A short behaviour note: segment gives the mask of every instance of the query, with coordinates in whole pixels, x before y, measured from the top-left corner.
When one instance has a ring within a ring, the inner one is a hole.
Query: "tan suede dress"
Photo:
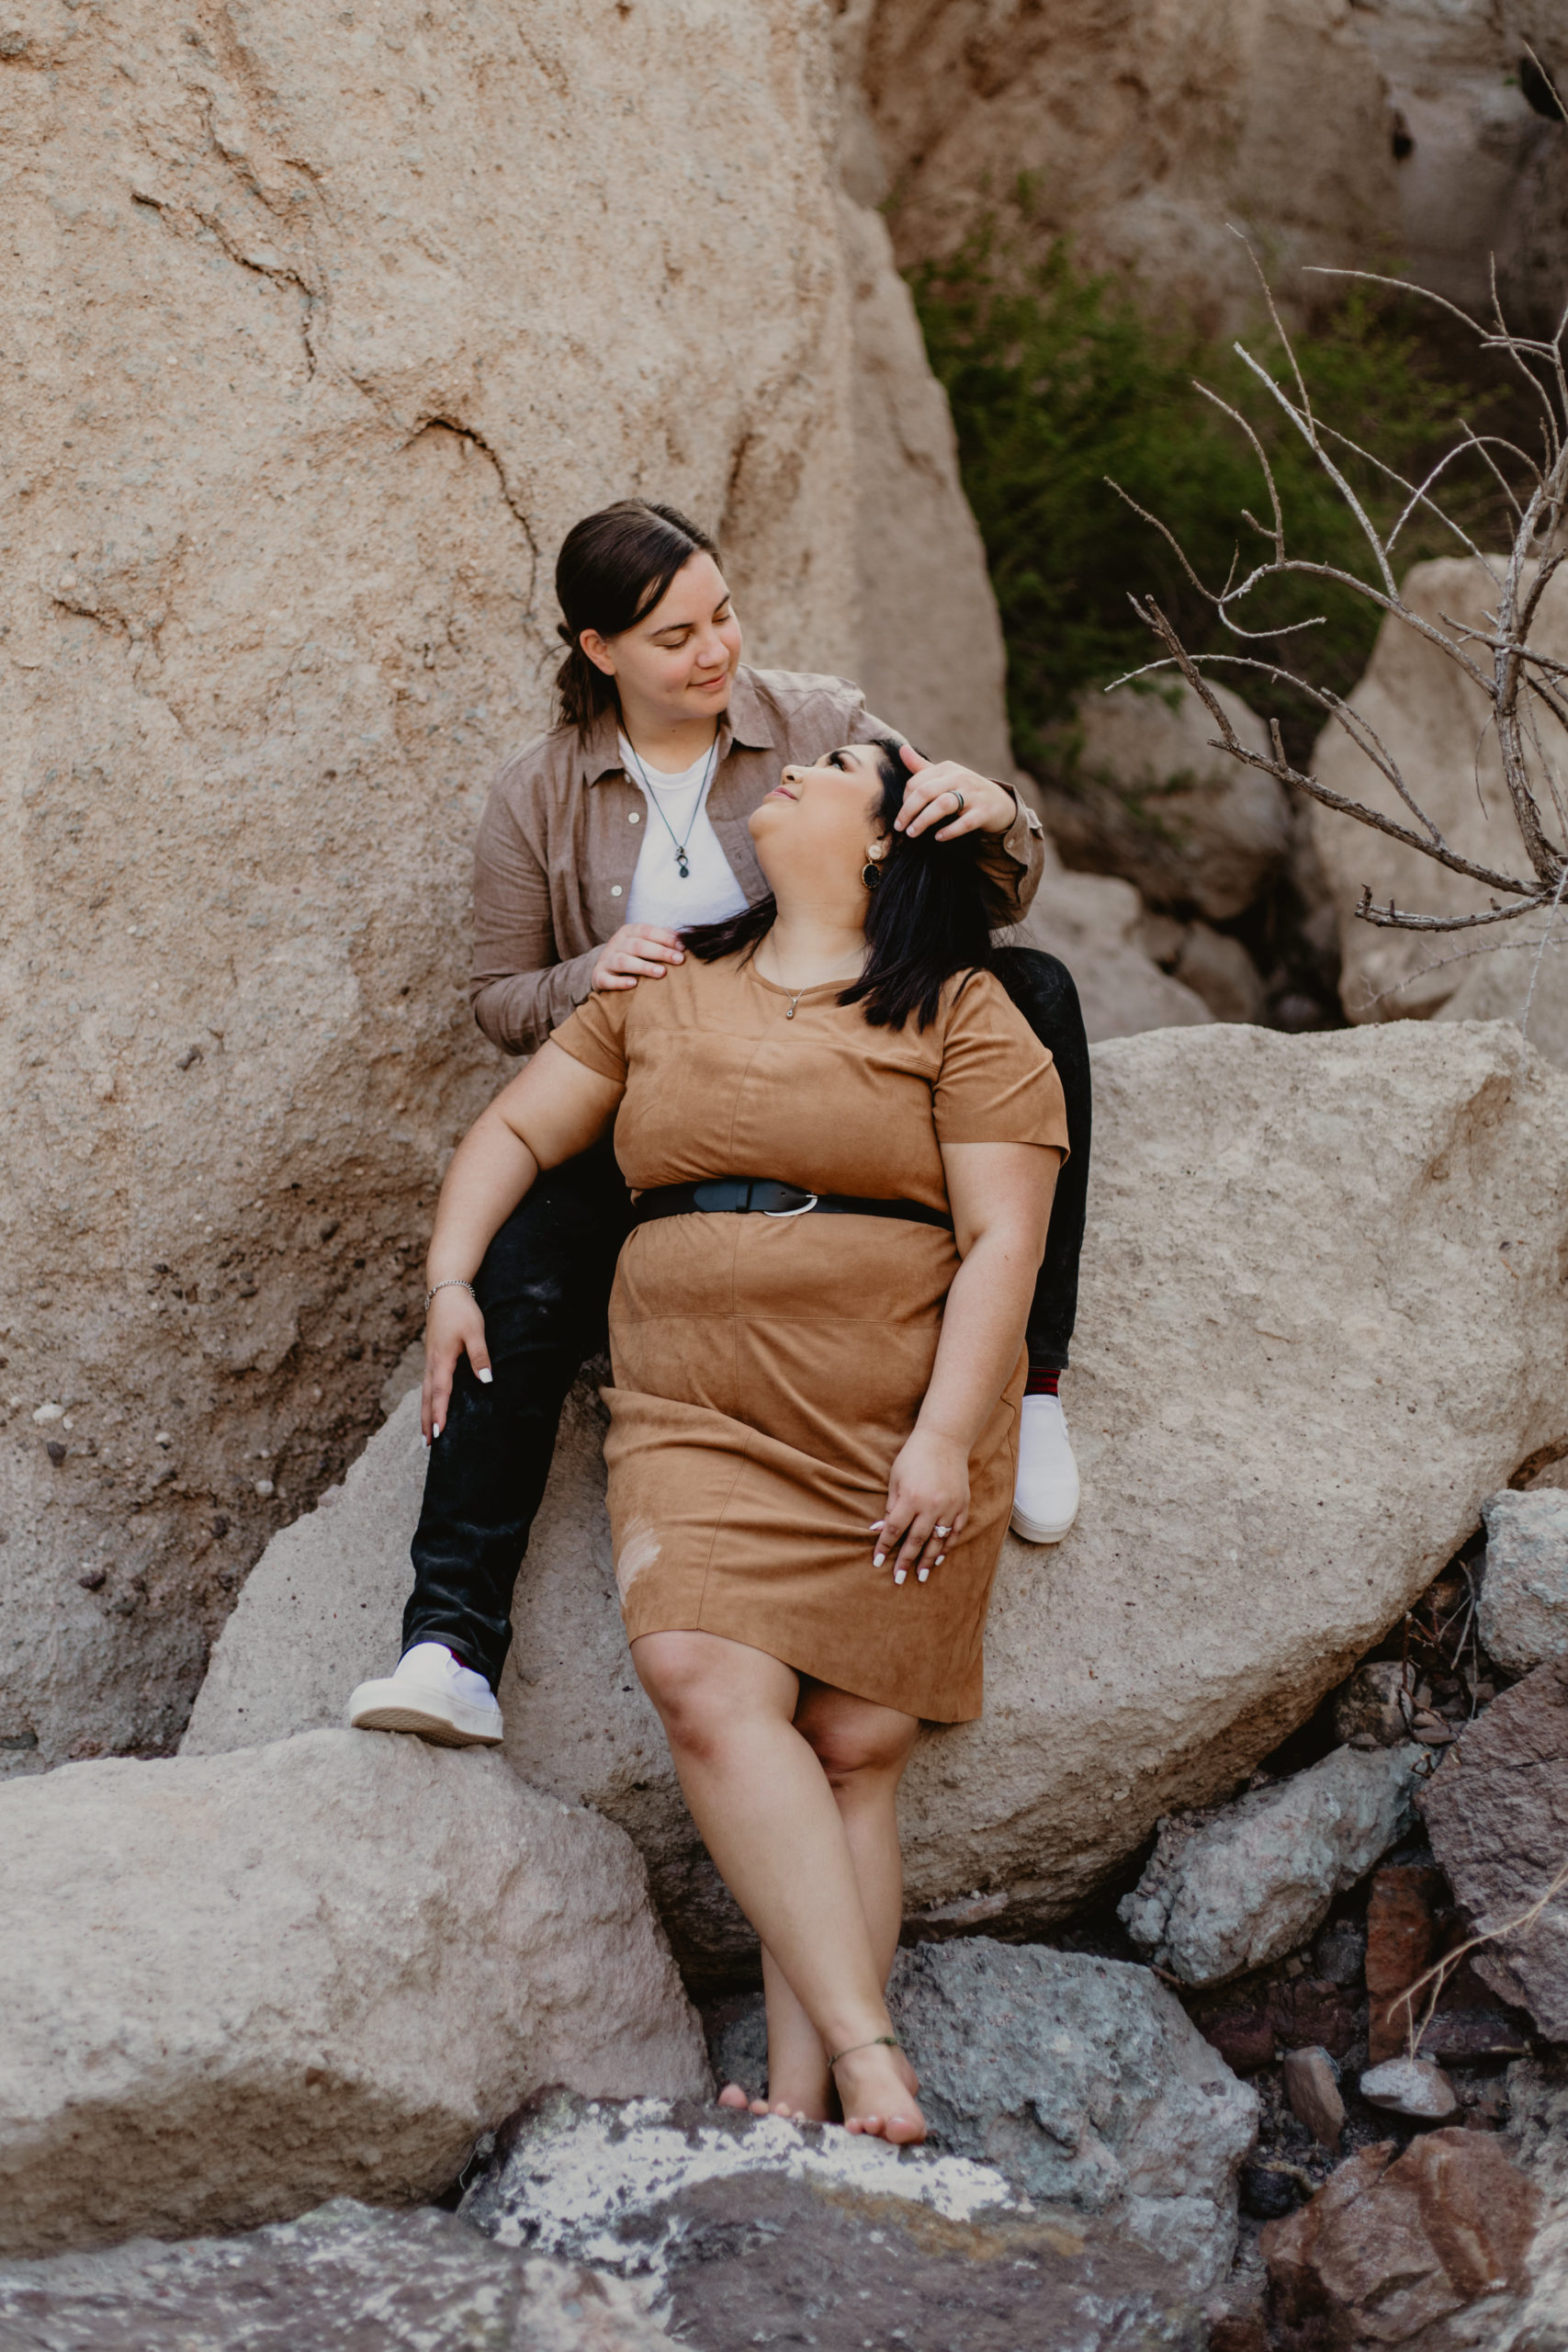
[[[628,1640],[655,1631],[705,1630],[768,1652],[801,1673],[913,1715],[950,1723],[981,1712],[984,1622],[1014,1486],[1018,1408],[1026,1372],[1023,1351],[970,1457],[971,1515],[925,1586],[874,1567],[870,1523],[883,1513],[891,1465],[912,1428],[932,1373],[946,1294],[961,1262],[951,1233],[915,1222],[849,1216],[690,1215],[637,1227],[622,1252],[610,1306],[609,1504],[617,1579]],[[776,1178],[814,1191],[948,1205],[940,1146],[950,1142],[1067,1143],[1062,1090],[1049,1056],[991,975],[966,974],[948,985],[936,1023],[926,1030],[874,1028],[829,985],[793,999],[757,974],[748,954],[708,966],[691,958],[659,981],[591,997],[553,1035],[566,1053],[626,1088],[614,1135],[617,1159],[633,1191],[723,1175]]]

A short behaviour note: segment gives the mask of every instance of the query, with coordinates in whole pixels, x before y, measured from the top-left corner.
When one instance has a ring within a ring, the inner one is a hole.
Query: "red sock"
[[[1046,1395],[1054,1396],[1058,1396],[1059,1370],[1055,1368],[1041,1368],[1031,1366],[1028,1373],[1025,1396]]]

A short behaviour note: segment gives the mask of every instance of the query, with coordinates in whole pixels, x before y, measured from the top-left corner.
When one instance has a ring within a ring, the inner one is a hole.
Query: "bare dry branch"
[[[1236,355],[1297,431],[1355,523],[1371,559],[1366,576],[1287,550],[1287,519],[1271,464],[1259,435],[1238,410],[1205,387],[1198,387],[1245,435],[1266,483],[1270,521],[1244,516],[1270,551],[1237,579],[1239,555],[1217,594],[1201,582],[1173,533],[1112,482],[1133,510],[1156,526],[1224,629],[1245,643],[1271,646],[1326,621],[1323,614],[1273,627],[1248,628],[1240,616],[1269,582],[1309,579],[1354,595],[1433,648],[1475,686],[1486,704],[1485,731],[1494,733],[1509,807],[1527,870],[1515,874],[1466,856],[1448,840],[1362,709],[1276,662],[1243,654],[1193,656],[1154,601],[1131,599],[1165,654],[1128,678],[1173,668],[1205,704],[1217,727],[1213,748],[1497,895],[1508,903],[1459,915],[1428,913],[1362,892],[1356,915],[1376,927],[1441,933],[1506,922],[1540,907],[1556,912],[1568,888],[1568,797],[1540,734],[1543,710],[1568,734],[1568,665],[1531,641],[1548,589],[1568,553],[1561,544],[1568,511],[1568,311],[1551,343],[1509,329],[1493,275],[1490,322],[1484,323],[1429,290],[1365,269],[1314,273],[1360,281],[1434,302],[1524,375],[1543,412],[1544,465],[1500,436],[1478,435],[1461,418],[1456,440],[1415,483],[1315,414],[1293,345],[1254,253],[1270,322],[1288,364],[1290,383],[1280,381],[1240,343]],[[1268,755],[1243,744],[1205,681],[1205,671],[1223,660],[1298,690],[1348,737],[1404,808],[1410,821],[1329,787],[1290,760],[1276,724]],[[1395,545],[1417,513],[1441,522],[1484,576],[1490,593],[1483,627],[1418,612],[1405,602],[1393,568]],[[1502,558],[1489,557],[1441,502],[1459,461],[1473,455],[1506,498],[1513,538]],[[1337,453],[1398,488],[1404,502],[1390,530],[1381,532]],[[1562,835],[1553,842],[1541,818],[1544,800]]]
[[[1414,2060],[1418,2054],[1420,2041],[1430,2026],[1444,1984],[1470,1953],[1491,1942],[1500,1942],[1530,1928],[1568,1883],[1568,1861],[1564,1862],[1548,1887],[1525,1910],[1494,1928],[1481,1930],[1442,1956],[1399,1996],[1394,2006],[1404,2008],[1406,2018],[1407,2055]],[[1418,2028],[1415,2021],[1415,1998],[1430,1984],[1432,1990]]]

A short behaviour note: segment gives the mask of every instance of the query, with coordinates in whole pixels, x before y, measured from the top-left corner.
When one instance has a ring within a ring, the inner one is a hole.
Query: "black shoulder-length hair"
[[[585,734],[601,714],[620,707],[615,681],[590,661],[581,645],[581,633],[591,628],[608,639],[631,628],[659,604],[683,566],[696,554],[718,555],[714,540],[695,523],[671,504],[631,497],[582,517],[565,537],[558,558],[555,579],[557,597],[565,616],[557,631],[569,650],[556,675],[558,718]]]
[[[1007,921],[1006,910],[979,865],[979,835],[972,832],[946,844],[934,840],[936,827],[916,837],[893,831],[908,777],[897,740],[878,737],[868,744],[876,753],[881,792],[868,806],[868,821],[885,832],[888,850],[869,899],[864,926],[868,955],[861,977],[840,994],[840,1004],[862,1003],[868,1024],[901,1028],[913,1014],[921,1029],[934,1022],[945,983],[960,971],[994,969],[993,928]],[[771,894],[735,917],[682,932],[682,944],[701,961],[716,961],[761,942],[776,918],[776,901]]]

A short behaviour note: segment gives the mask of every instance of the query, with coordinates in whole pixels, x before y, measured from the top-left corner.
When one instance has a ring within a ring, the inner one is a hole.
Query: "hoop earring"
[[[874,891],[878,888],[881,877],[880,867],[877,863],[868,858],[863,868],[862,876],[863,886],[869,891]]]

